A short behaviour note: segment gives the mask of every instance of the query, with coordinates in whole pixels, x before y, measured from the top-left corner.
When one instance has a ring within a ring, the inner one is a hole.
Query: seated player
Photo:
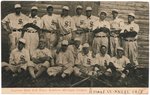
[[[118,47],[117,50],[117,56],[116,57],[112,57],[112,58],[108,66],[107,65],[108,70],[106,71],[111,72],[109,74],[111,74],[111,77],[115,80],[117,80],[121,78],[125,78],[126,77],[126,73],[123,72],[125,72],[126,68],[125,70],[126,67],[129,63],[130,65],[130,63],[129,59],[125,56],[124,55],[124,49],[122,47]],[[105,73],[105,75],[109,75],[107,74],[109,73]],[[127,73],[128,70],[126,71]]]
[[[32,63],[28,64],[29,72],[33,79],[34,79],[40,76],[43,72],[47,70],[47,69],[50,65],[52,57],[51,56],[51,51],[47,48],[46,47],[46,43],[45,39],[40,39],[38,48],[34,51],[31,57],[32,61]]]
[[[14,75],[13,76],[18,74],[19,73],[23,72],[21,71],[26,71],[27,67],[27,64],[31,63],[30,62],[30,60],[29,51],[24,48],[25,46],[25,42],[26,44],[25,39],[20,38],[18,43],[18,47],[11,52],[9,60],[9,62],[10,63],[2,62],[2,69],[4,69],[4,71],[12,72],[10,73]]]
[[[75,62],[74,73],[76,76],[85,75],[92,75],[93,69],[92,64],[93,66],[93,60],[92,53],[89,49],[89,44],[87,43],[85,43],[82,48],[82,52],[78,54],[77,58]]]
[[[61,47],[59,51],[56,56],[56,65],[52,67],[49,67],[47,71],[48,75],[51,76],[55,76],[59,74],[61,74],[61,77],[64,78],[67,76],[71,75],[71,74],[73,71],[74,61],[74,57],[71,51],[69,50],[68,49],[68,41],[67,40],[63,40],[61,44]]]
[[[94,72],[100,75],[102,75],[104,72],[105,74],[105,72],[107,68],[106,67],[109,63],[111,58],[107,53],[107,46],[103,45],[100,47],[100,51],[97,55],[96,53],[95,62],[94,61],[95,65],[94,68],[95,66],[95,71],[97,72]]]

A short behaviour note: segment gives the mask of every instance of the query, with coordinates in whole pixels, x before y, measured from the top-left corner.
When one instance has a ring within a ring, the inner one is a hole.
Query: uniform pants
[[[45,35],[47,43],[47,48],[51,49],[51,48],[55,47],[58,41],[58,38],[56,34],[54,33],[45,33]]]
[[[29,63],[23,64],[15,65],[11,65],[11,64],[4,62],[3,61],[1,66],[4,67],[8,67],[13,73],[17,73],[19,69],[23,69],[26,70],[27,68],[27,64]]]
[[[63,40],[67,40],[69,43],[72,38],[72,34],[70,33],[71,34],[60,36],[59,38],[57,47],[60,48],[61,47],[61,43]]]
[[[76,32],[76,34],[75,38],[79,38],[81,42],[81,44],[84,44],[85,42],[84,38],[85,34],[84,33],[78,34]]]
[[[26,44],[25,48],[26,48],[29,50],[30,56],[34,50],[37,49],[39,42],[39,36],[37,32],[35,33],[31,33],[25,32],[24,37],[25,41],[26,39]]]
[[[86,32],[88,33],[84,33],[83,40],[84,38],[84,42],[82,43],[89,43],[90,46],[92,46],[94,36],[92,32]]]
[[[15,33],[13,30],[11,34],[9,34],[10,43],[11,45],[10,44],[10,49],[11,51],[17,47],[18,41],[20,37],[21,39],[21,32],[17,31]]]
[[[116,56],[117,52],[117,47],[121,46],[120,45],[120,42],[118,37],[110,37],[110,53],[111,51],[110,55],[112,56]]]
[[[131,60],[129,61],[135,65],[138,65],[138,57],[137,59],[138,55],[138,50],[137,41],[124,41],[124,43],[125,55]]]
[[[92,48],[93,53],[96,54],[100,52],[100,48],[103,44],[104,45],[108,48],[108,38],[106,37],[95,37],[93,41]]]
[[[73,71],[73,67],[72,66],[66,67],[65,66],[65,70],[63,67],[59,66],[54,66],[56,67],[49,67],[47,71],[48,75],[51,76],[55,76],[60,73],[64,73],[70,75]]]

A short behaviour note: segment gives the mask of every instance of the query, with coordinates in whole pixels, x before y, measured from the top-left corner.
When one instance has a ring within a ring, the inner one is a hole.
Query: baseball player
[[[61,74],[61,77],[64,78],[69,75],[73,72],[74,61],[74,57],[71,51],[69,50],[68,49],[68,41],[67,40],[63,40],[61,43],[61,49],[57,55],[56,58],[56,66],[50,67],[48,68],[47,72],[49,76],[56,76],[57,74]]]
[[[47,14],[45,15],[41,18],[42,20],[42,27],[44,30],[43,31],[45,35],[47,42],[47,46],[50,50],[50,48],[54,48],[56,46],[58,38],[56,31],[57,29],[56,24],[57,26],[57,21],[58,15],[54,14],[53,11],[53,6],[52,5],[48,5],[47,8]]]
[[[75,25],[77,29],[77,31],[75,33],[75,37],[77,37],[81,39],[81,44],[83,44],[84,40],[85,39],[83,39],[85,35],[84,34],[84,25],[86,17],[87,16],[82,15],[83,7],[80,5],[79,4],[76,8],[76,14],[77,15],[73,16],[73,20],[75,21]]]
[[[118,15],[118,10],[117,9],[113,9],[112,12],[112,14],[113,18],[111,22],[110,20],[110,54],[111,56],[115,56],[116,54],[117,47],[119,47],[121,43],[120,39],[119,34],[121,31],[124,25],[124,20],[119,18]]]
[[[92,56],[92,52],[90,51],[90,47],[88,43],[84,43],[86,44],[83,44],[82,51],[83,52],[79,53],[75,62],[74,73],[75,75],[80,76],[83,74],[92,75],[92,71],[93,71],[92,65],[95,65],[93,63],[94,61]]]
[[[129,59],[125,56],[124,55],[124,49],[121,47],[117,47],[117,56],[116,57],[112,57],[108,67],[109,69],[107,71],[111,72],[112,76],[114,79],[122,77],[123,78],[125,78],[126,74],[125,76],[125,73],[122,72],[125,70],[125,67],[128,66],[126,65],[130,63]]]
[[[10,51],[11,51],[16,48],[19,38],[23,37],[22,36],[22,32],[21,34],[22,31],[21,30],[23,26],[28,22],[26,22],[28,19],[28,17],[21,12],[22,7],[21,6],[20,4],[15,4],[14,9],[15,7],[15,12],[13,13],[8,14],[2,21],[2,25],[4,29],[8,32],[10,41]]]
[[[70,41],[73,37],[72,38],[73,34],[72,36],[73,33],[76,29],[75,24],[72,18],[71,17],[70,15],[69,17],[69,7],[67,6],[63,6],[62,10],[62,14],[61,15],[58,19],[58,23],[59,33],[60,38],[59,39],[59,45],[57,46],[60,46],[62,40],[65,40]]]
[[[41,24],[41,20],[40,17],[37,16],[38,12],[38,8],[35,6],[34,5],[31,9],[31,14],[29,16],[28,24],[33,24],[28,26],[29,27],[26,27],[27,30],[24,34],[24,40],[25,38],[27,43],[26,48],[29,49],[30,55],[32,55],[32,52],[38,47],[39,41],[39,36]],[[38,28],[33,27],[35,26]]]
[[[76,60],[78,53],[80,53],[82,50],[81,39],[79,38],[75,38],[74,41],[73,45],[69,45],[68,48],[72,53],[74,57],[74,60]]]
[[[138,61],[137,59],[138,55],[137,38],[138,38],[137,34],[139,31],[139,25],[134,22],[135,16],[135,14],[131,13],[129,13],[128,16],[128,22],[124,27],[120,34],[120,36],[121,34],[124,41],[123,42],[123,46],[125,50],[125,55],[129,58],[131,63],[135,65],[138,65]]]
[[[101,46],[101,45],[105,45],[108,49],[108,38],[110,26],[110,23],[109,22],[105,20],[107,16],[107,13],[105,11],[101,11],[103,12],[100,12],[99,17],[99,21],[98,19],[95,23],[94,21],[93,28],[94,37],[92,46],[93,52],[93,54],[95,54],[99,53],[100,50],[99,50]]]
[[[96,54],[95,59],[94,57],[95,61],[94,59],[95,63],[94,61],[95,66],[94,64],[94,70],[96,75],[99,76],[103,75],[106,71],[107,70],[107,66],[109,63],[111,59],[111,58],[107,53],[107,46],[103,45],[101,45],[100,49],[100,53]]]
[[[47,69],[50,65],[52,57],[51,52],[47,47],[46,49],[46,40],[44,39],[40,39],[38,48],[37,48],[31,56],[32,63],[28,64],[29,72],[33,79],[34,79],[40,76],[43,72],[47,70]]]
[[[25,39],[21,38],[20,38],[18,42],[18,47],[13,50],[12,51],[10,55],[9,62],[10,63],[2,62],[2,68],[4,68],[4,70],[9,71],[11,71],[13,75],[15,75],[22,72],[23,71],[21,70],[26,71],[27,67],[27,66],[31,61],[30,60],[29,51],[24,48],[25,47],[25,43],[26,43]]]
[[[84,28],[85,28],[85,34],[84,41],[89,43],[90,47],[92,45],[93,39],[93,32],[92,34],[93,23],[98,20],[98,17],[92,15],[92,8],[90,7],[86,7],[86,16]]]

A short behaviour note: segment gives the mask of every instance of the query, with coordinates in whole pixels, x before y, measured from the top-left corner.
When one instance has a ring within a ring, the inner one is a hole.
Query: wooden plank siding
[[[35,5],[38,6],[39,10],[39,14],[38,14],[40,17],[44,15],[46,12],[46,7],[48,4],[52,4],[54,7],[54,13],[59,14],[61,13],[61,9],[63,5],[68,5],[70,8],[71,9],[70,14],[72,17],[75,13],[75,9],[77,5],[82,5],[84,10],[84,15],[85,13],[85,9],[87,6],[91,6],[93,9],[93,14],[97,16],[98,12],[99,12],[102,10],[104,10],[108,12],[108,16],[107,20],[110,20],[111,18],[111,9],[113,9],[114,8],[119,10],[119,16],[127,22],[127,14],[130,12],[134,12],[136,16],[136,18],[135,22],[140,25],[140,30],[138,40],[138,46],[139,52],[138,50],[139,56],[138,55],[139,61],[139,63],[142,64],[148,64],[149,48],[149,39],[148,41],[149,35],[149,6],[148,2],[116,2],[112,1],[106,2],[99,2],[85,1],[87,2],[81,1],[80,2],[74,1],[52,1],[36,1],[38,2],[32,1],[24,1],[20,2],[20,1],[15,2],[9,1],[2,1],[1,4],[1,13],[2,11],[1,17],[2,19],[9,13],[13,12],[13,8],[14,4],[19,3],[22,5],[22,12],[27,15],[29,15],[30,9],[31,7]],[[5,32],[6,31],[2,30],[2,56],[2,60],[6,60],[5,57],[3,59],[3,55],[4,56],[8,55],[5,53],[9,51],[5,49],[9,48],[8,47],[8,44],[6,40],[8,39],[8,37]]]
[[[119,10],[119,14],[120,18],[124,19],[125,21],[126,23],[127,21],[127,16],[129,12],[131,12],[135,13],[136,16],[135,23],[139,24],[140,30],[138,34],[138,60],[140,64],[143,64],[148,65],[149,61],[149,3],[147,2],[103,2],[105,1],[101,2],[100,3],[99,11],[104,10],[108,12],[108,18],[106,19],[110,20],[111,18],[111,10],[113,9],[117,9]]]

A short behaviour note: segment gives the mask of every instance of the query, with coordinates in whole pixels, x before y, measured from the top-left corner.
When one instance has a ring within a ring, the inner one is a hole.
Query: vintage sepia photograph
[[[2,88],[55,88],[59,87],[66,88],[83,87],[81,88],[104,87],[108,88],[111,87],[139,87],[148,88],[149,72],[149,2],[137,1],[1,1],[1,43],[2,47],[1,52],[2,63],[1,61],[2,83]]]

